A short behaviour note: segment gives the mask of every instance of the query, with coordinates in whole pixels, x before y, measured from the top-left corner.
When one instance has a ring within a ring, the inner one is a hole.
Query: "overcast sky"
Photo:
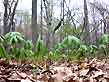
[[[25,9],[31,9],[32,0],[20,0],[19,3],[19,4],[18,8]],[[80,3],[84,1],[82,0],[71,0],[73,4],[82,4]],[[109,0],[98,0],[98,1],[107,3],[108,5],[109,1]],[[90,1],[94,1],[92,0],[87,0]],[[40,0],[37,1],[40,2]],[[38,5],[40,5],[39,2]],[[65,0],[67,1],[69,0]]]
[[[19,0],[18,6],[17,9],[22,10],[26,10],[30,12],[31,13],[32,4],[32,0]],[[83,4],[83,0],[70,0],[71,1],[70,6],[71,4],[70,8],[77,7],[78,5],[81,9],[81,7]],[[59,16],[60,12],[60,8],[58,8],[58,6],[53,9],[56,10],[55,13],[56,16]],[[40,0],[38,0],[38,16],[40,13]],[[103,2],[107,4],[109,4],[109,0],[99,0],[97,1]],[[0,11],[2,11],[1,7],[2,3],[1,2],[3,2],[3,0],[0,0],[0,6]],[[59,0],[55,0],[53,1],[58,1],[57,4],[59,4]],[[93,0],[86,0],[89,1],[93,2]],[[68,2],[69,0],[65,0]]]
[[[31,13],[32,4],[32,0],[20,0],[18,5],[17,9],[26,10],[30,11]],[[83,5],[83,0],[70,0],[71,1],[71,6],[73,7]],[[38,0],[38,14],[40,14],[40,0]],[[98,1],[103,2],[107,4],[109,3],[109,0],[100,0]],[[55,10],[60,11],[58,7],[55,7],[54,11]],[[92,0],[87,0],[92,2],[94,1]],[[56,1],[60,1],[58,0],[53,0]],[[66,1],[70,1],[68,0],[66,0]],[[57,14],[58,16],[58,13]]]

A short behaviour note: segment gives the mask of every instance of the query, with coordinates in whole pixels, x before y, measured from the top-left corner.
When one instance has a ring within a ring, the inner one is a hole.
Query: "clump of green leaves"
[[[76,52],[77,52],[81,44],[82,45],[82,43],[81,40],[74,36],[68,36],[64,38],[63,41],[61,43],[59,43],[55,46],[55,48],[53,49],[53,51],[55,54],[61,55],[64,54],[67,57],[72,59],[76,59],[72,57],[76,57],[76,55],[77,53]],[[80,53],[78,52],[78,53]]]
[[[4,36],[5,40],[5,42],[11,45],[14,45],[18,43],[23,43],[25,41],[24,38],[24,37],[21,33],[17,32],[10,32],[8,33]]]
[[[68,48],[68,47],[72,48],[76,48],[79,47],[80,43],[81,45],[81,40],[74,36],[67,36],[67,38],[66,36],[62,42],[63,45]]]
[[[99,50],[100,48],[101,52],[102,50],[106,57],[107,53],[107,46],[109,42],[109,35],[107,34],[103,34],[99,39]]]
[[[4,36],[0,36],[0,44],[3,44],[4,40]]]
[[[31,40],[26,40],[24,36],[24,35],[20,34],[22,33],[16,32],[10,32],[8,33],[4,36],[0,36],[0,57],[8,57],[13,58],[13,57],[17,59],[22,59],[22,60],[26,59],[31,58],[39,60],[43,60],[44,58],[45,57],[46,57],[52,60],[56,61],[63,57],[70,59],[76,59],[74,58],[80,59],[86,57],[87,57],[88,54],[96,56],[97,53],[98,55],[98,52],[103,51],[103,52],[106,56],[107,52],[107,45],[109,42],[109,36],[108,34],[104,34],[99,38],[97,44],[98,42],[98,46],[94,45],[85,45],[88,43],[83,44],[83,42],[78,38],[74,36],[71,36],[71,35],[64,38],[62,42],[56,44],[52,51],[48,51],[48,50],[43,40],[41,40],[40,35],[37,41],[35,46],[33,48],[33,44]],[[33,51],[34,50],[36,51]]]
[[[97,52],[99,49],[96,45],[91,44],[90,46],[89,44],[88,51],[89,56],[94,57],[96,56]]]
[[[3,45],[4,43],[4,36],[0,36],[0,58],[3,58],[7,56],[7,53]]]
[[[103,34],[99,39],[99,44],[104,44],[105,45],[109,43],[109,35],[107,34]]]
[[[48,54],[48,49],[47,49],[45,44],[43,40],[41,40],[40,35],[37,42],[36,41],[35,50],[35,55],[34,55],[37,60],[41,60],[45,57],[44,56]]]
[[[47,53],[47,49],[44,43],[44,41],[39,38],[37,42],[36,43],[36,47],[35,48],[37,53],[41,55],[42,54],[43,55]]]
[[[23,59],[24,59],[28,57],[30,57],[31,54],[33,54],[32,49],[32,45],[33,47],[32,43],[33,42],[29,40],[25,40],[24,34],[23,36],[21,33],[17,32],[10,32],[8,33],[3,37],[0,38],[2,48],[1,46],[0,51],[2,54],[6,53],[7,58]],[[3,56],[4,55],[0,56],[3,57]]]
[[[24,47],[21,52],[23,52],[23,53],[27,59],[28,58],[29,58],[34,55],[33,50],[32,52],[33,45],[31,40],[26,40],[24,44]]]
[[[33,45],[31,40],[27,40],[26,42],[25,40],[24,49],[31,50],[32,50],[33,46]]]
[[[10,56],[17,58],[19,58],[20,54],[20,50],[22,50],[16,47],[19,45],[22,47],[21,45],[24,44],[25,40],[23,35],[21,33],[17,32],[10,32],[8,33],[4,36],[4,40],[5,44],[4,46],[8,48],[5,50],[9,51]],[[7,50],[8,49],[10,50]],[[9,56],[9,55],[8,54],[8,56]]]

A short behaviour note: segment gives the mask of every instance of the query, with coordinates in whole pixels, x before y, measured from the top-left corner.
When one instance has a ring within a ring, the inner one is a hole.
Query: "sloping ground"
[[[94,59],[87,63],[86,62],[84,63],[69,63],[65,62],[63,65],[63,63],[59,65],[58,65],[55,63],[50,66],[49,67],[48,69],[44,69],[43,67],[32,65],[34,64],[30,64],[28,63],[22,64],[14,62],[7,62],[6,60],[2,59],[0,61],[0,82],[109,82],[109,75],[108,77],[109,71],[109,63],[108,63],[105,61],[99,61],[95,59]]]

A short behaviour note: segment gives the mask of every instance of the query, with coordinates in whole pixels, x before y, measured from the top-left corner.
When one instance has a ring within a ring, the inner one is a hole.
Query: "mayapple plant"
[[[19,58],[20,54],[20,50],[22,49],[17,48],[17,44],[18,45],[24,44],[25,40],[23,35],[21,33],[17,32],[11,32],[7,33],[4,37],[5,41],[3,41],[7,44],[5,46],[9,48],[8,52],[9,51],[10,56],[14,57]],[[6,48],[6,50],[7,50],[7,49]]]
[[[4,37],[6,42],[7,43],[11,45],[14,45],[18,43],[23,43],[25,41],[24,38],[24,37],[21,33],[17,32],[11,32],[7,33]]]
[[[108,43],[109,43],[109,34],[103,34],[99,39],[99,49],[102,50],[103,50],[104,54],[107,55],[107,49],[106,51],[107,47]]]
[[[3,58],[7,56],[7,53],[3,45],[4,43],[4,36],[0,36],[0,58]]]
[[[74,36],[67,36],[67,38],[66,36],[62,42],[63,45],[68,48],[69,47],[74,48],[78,48],[81,43],[81,40]]]
[[[48,54],[48,49],[47,49],[45,44],[43,40],[42,41],[40,35],[37,42],[36,41],[35,50],[35,57],[41,59]]]

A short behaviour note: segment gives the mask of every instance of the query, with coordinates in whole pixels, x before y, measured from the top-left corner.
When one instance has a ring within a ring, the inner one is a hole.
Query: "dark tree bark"
[[[14,19],[16,9],[18,4],[18,0],[16,1],[13,0],[11,3],[7,0],[4,0],[4,4],[3,2],[4,6],[4,12],[3,25],[4,23],[3,27],[4,31],[4,35],[9,32],[11,31],[15,31],[15,22],[13,21]],[[14,5],[14,3],[15,3],[15,4]]]
[[[15,22],[13,21],[14,19],[16,9],[18,4],[18,0],[17,0],[14,7],[11,15],[10,22],[8,26],[10,32],[10,30],[11,28],[11,31],[15,31]]]
[[[101,20],[104,26],[105,27],[102,27],[102,23],[101,26],[102,28],[101,28],[105,34],[107,29],[106,28],[106,23],[105,14],[108,14],[109,12],[109,10],[107,8],[106,9],[104,5],[97,1],[93,2],[95,3],[91,3],[89,4],[93,7],[98,11],[99,11],[100,15],[102,16],[102,20]]]
[[[8,33],[9,28],[8,27],[8,0],[4,0],[4,8],[5,6],[4,12],[4,16],[3,20],[4,26],[3,25],[4,30],[4,34]]]
[[[41,32],[41,39],[44,39],[42,38],[43,36],[43,32],[42,29],[43,31],[42,27],[43,21],[42,22],[43,18],[43,9],[42,2],[44,1],[41,0],[41,26],[40,24]]]
[[[43,0],[44,5],[45,9],[45,13],[46,13],[45,19],[48,30],[46,37],[46,45],[48,48],[49,50],[51,46],[51,42],[52,40],[51,37],[52,39],[52,35],[51,32],[52,34],[51,30],[52,20],[53,11],[53,7],[52,3],[53,5],[53,0],[48,0],[50,1],[46,0]]]
[[[89,29],[89,27],[88,14],[87,4],[86,0],[84,0],[84,23],[83,27],[85,28],[85,42],[88,42],[89,44],[90,40]]]
[[[36,42],[38,38],[38,34],[37,23],[37,0],[32,0],[32,40],[34,45],[35,43]]]
[[[106,22],[107,26],[106,28],[107,30],[108,35],[109,33],[109,16],[106,17]]]
[[[106,21],[104,13],[102,15],[104,26],[104,35],[106,32]]]

